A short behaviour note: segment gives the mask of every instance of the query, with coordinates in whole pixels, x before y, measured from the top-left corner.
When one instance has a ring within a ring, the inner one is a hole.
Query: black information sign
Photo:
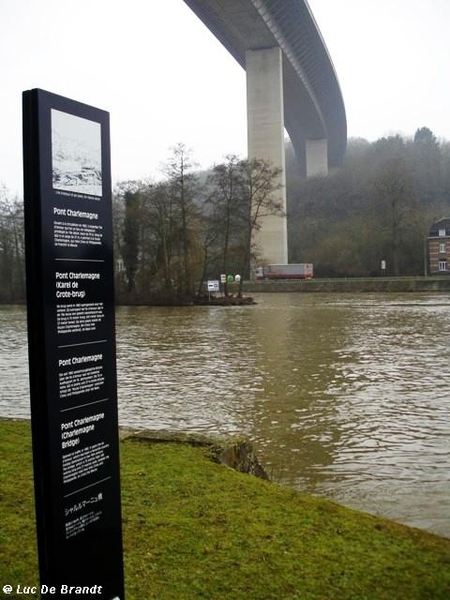
[[[116,600],[124,600],[121,520],[113,278],[111,185],[109,135],[109,113],[38,89],[23,93],[24,139],[24,164],[28,320],[32,431],[38,542],[41,585],[59,595]]]

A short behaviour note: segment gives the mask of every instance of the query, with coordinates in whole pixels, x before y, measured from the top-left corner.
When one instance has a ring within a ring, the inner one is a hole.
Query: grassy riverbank
[[[211,461],[207,449],[178,443],[155,443],[127,438],[121,445],[124,546],[127,600],[309,600],[381,600],[448,599],[450,595],[450,540],[364,514],[239,473]],[[32,487],[30,423],[0,420],[1,525],[0,542],[1,556],[0,585],[36,585],[37,577]]]

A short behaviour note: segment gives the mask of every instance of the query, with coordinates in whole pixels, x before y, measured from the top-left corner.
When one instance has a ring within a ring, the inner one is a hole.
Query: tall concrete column
[[[283,80],[282,75],[282,53],[280,47],[273,47],[264,49],[250,50],[246,51],[247,95],[248,138],[248,155],[249,159],[257,158],[269,161],[272,165],[281,169],[280,179],[281,189],[277,192],[284,211],[286,211],[286,192],[284,128]],[[264,263],[271,264],[284,264],[288,262],[287,238],[287,224],[286,217],[274,216],[266,216],[261,223],[261,229],[257,232],[255,240],[260,256]]]
[[[319,139],[313,140],[308,138],[305,142],[306,152],[306,176],[307,178],[315,176],[324,176],[328,174],[328,154],[327,139]]]

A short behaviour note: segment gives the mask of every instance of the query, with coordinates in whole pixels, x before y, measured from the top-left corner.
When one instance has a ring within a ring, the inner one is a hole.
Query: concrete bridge
[[[322,37],[306,0],[184,0],[247,72],[248,158],[262,158],[281,168],[281,201],[286,207],[285,182],[285,152],[284,129],[288,132],[302,171],[307,177],[327,174],[330,168],[339,167],[345,154],[347,135],[345,110],[342,95],[334,68]],[[288,263],[286,217],[266,216],[256,240],[261,258],[267,263]]]

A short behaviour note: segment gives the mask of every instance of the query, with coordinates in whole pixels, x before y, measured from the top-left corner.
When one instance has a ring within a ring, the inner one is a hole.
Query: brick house
[[[443,218],[433,223],[429,232],[427,242],[428,258],[429,274],[450,275],[450,218]]]

